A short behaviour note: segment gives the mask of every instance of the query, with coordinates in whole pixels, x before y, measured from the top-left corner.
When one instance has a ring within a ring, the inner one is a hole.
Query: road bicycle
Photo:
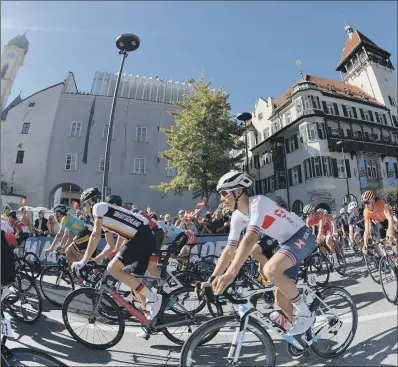
[[[152,335],[162,332],[168,339],[174,343],[182,345],[186,339],[185,331],[189,334],[199,325],[210,316],[213,317],[222,315],[222,309],[218,306],[214,307],[217,313],[213,315],[214,309],[209,309],[209,313],[200,313],[206,306],[206,301],[202,301],[192,309],[188,309],[190,301],[199,302],[194,295],[194,286],[182,286],[172,290],[167,282],[167,266],[169,271],[174,270],[174,266],[170,267],[169,260],[174,250],[158,251],[159,259],[158,264],[161,268],[161,278],[141,277],[145,279],[158,281],[157,293],[162,295],[162,304],[158,315],[152,320],[148,320],[143,314],[112,287],[108,283],[109,277],[104,270],[101,280],[96,288],[82,288],[74,290],[65,299],[62,310],[63,321],[68,331],[76,341],[88,347],[98,349],[107,349],[117,344],[123,336],[125,329],[125,318],[122,314],[121,308],[125,309],[129,314],[137,319],[141,324],[146,340]],[[89,265],[93,269],[105,269],[106,265]],[[168,312],[171,308],[180,310],[177,312]],[[176,335],[179,329],[183,329],[181,335]],[[205,340],[210,340],[213,335],[209,335]],[[80,320],[74,321],[76,315]]]
[[[216,304],[229,302],[233,304],[240,305],[238,314],[218,317],[203,324],[189,337],[182,349],[180,359],[180,365],[184,367],[204,365],[209,366],[253,365],[272,366],[276,365],[276,355],[275,346],[267,330],[269,327],[287,342],[289,354],[295,357],[307,355],[310,348],[318,355],[325,358],[333,358],[343,353],[350,346],[357,330],[358,316],[355,302],[349,293],[341,287],[331,287],[313,290],[312,287],[316,287],[316,278],[315,274],[309,274],[302,284],[297,286],[305,298],[310,310],[316,317],[313,326],[301,335],[291,335],[278,324],[272,321],[269,316],[272,309],[258,311],[251,301],[256,294],[274,292],[274,287],[253,291],[239,299],[235,298],[227,291],[220,297],[214,297],[210,288],[206,289],[205,297]],[[347,325],[347,335],[342,343],[338,343],[335,337],[342,334]],[[216,335],[209,341],[205,341],[207,335]],[[248,347],[243,353],[243,347]]]

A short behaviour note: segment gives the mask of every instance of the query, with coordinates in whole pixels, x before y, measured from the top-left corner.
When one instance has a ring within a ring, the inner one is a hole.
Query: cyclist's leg
[[[79,251],[79,247],[73,242],[66,248],[65,253],[69,261],[73,262],[78,261],[82,258],[82,254]],[[83,253],[84,255],[84,250]]]
[[[252,259],[258,262],[258,269],[260,274],[262,278],[266,281],[267,279],[264,272],[264,267],[267,262],[268,262],[268,258],[264,255],[262,246],[260,246],[257,242],[253,247],[253,248],[250,255]]]

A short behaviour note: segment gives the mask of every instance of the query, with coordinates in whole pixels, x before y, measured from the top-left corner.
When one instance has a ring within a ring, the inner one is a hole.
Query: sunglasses
[[[370,204],[372,202],[368,201],[363,201],[363,204],[366,205]]]
[[[224,197],[228,196],[231,192],[232,191],[220,191],[220,195],[223,197]]]

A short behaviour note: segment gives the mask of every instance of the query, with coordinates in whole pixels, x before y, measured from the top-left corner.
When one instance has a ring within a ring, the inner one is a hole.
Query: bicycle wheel
[[[371,255],[367,253],[364,255],[364,259],[369,273],[373,281],[377,283],[378,284],[380,284],[379,263],[379,259],[376,258],[375,255]]]
[[[274,344],[268,333],[256,319],[249,317],[238,361],[235,365],[229,355],[235,354],[236,343],[233,344],[234,333],[239,330],[240,322],[239,318],[232,316],[224,316],[209,321],[202,325],[188,338],[181,351],[180,362],[180,366],[184,367],[199,366],[229,366],[233,365],[250,366],[275,366],[276,358],[276,353]],[[203,342],[210,334],[217,334],[217,336],[207,344]]]
[[[336,269],[337,272],[342,276],[345,274],[347,265],[346,266],[346,261],[344,252],[340,246],[340,245],[336,247],[336,256],[338,261],[338,265],[339,265]]]
[[[35,253],[31,252],[26,252],[24,256],[22,257],[27,261],[28,261],[31,266],[33,274],[33,278],[36,279],[39,277],[42,269],[41,263],[39,258]]]
[[[33,278],[29,277],[23,273],[17,273],[15,281],[9,289],[13,292],[4,299],[3,304],[15,318],[27,324],[31,324],[35,322],[40,318],[42,311],[42,299],[38,288]]]
[[[315,274],[317,279],[316,282],[319,287],[324,287],[328,284],[330,276],[330,269],[327,261],[322,254],[318,253],[314,253],[306,260],[306,264],[307,268],[306,270],[307,274]]]
[[[312,344],[311,346],[315,353],[324,358],[333,358],[343,353],[350,345],[356,333],[358,322],[358,314],[354,299],[346,290],[340,287],[330,287],[321,291],[319,295],[322,301],[316,298],[309,309],[316,314],[314,326],[307,331],[307,336],[308,340],[317,337],[317,341]],[[341,344],[337,340],[337,336],[343,336]],[[348,331],[345,337],[343,331]]]
[[[68,366],[55,358],[41,351],[35,349],[27,348],[14,348],[7,350],[10,352],[10,356],[5,359],[6,366],[29,366],[31,365],[38,366],[66,367]]]
[[[166,327],[162,329],[163,334],[173,343],[182,345],[197,326],[213,317],[213,315],[207,308],[204,310],[206,303],[206,299],[199,300],[194,293],[194,287],[182,287],[171,292],[163,304],[160,312],[158,325],[179,322],[182,324]],[[167,310],[170,301],[175,302],[173,305],[173,310]],[[217,306],[216,311],[218,315],[222,315],[222,309]]]
[[[22,272],[28,276],[34,279],[34,272],[31,265],[28,261],[23,258],[20,258],[16,257],[15,260],[15,268],[17,272]]]
[[[384,295],[389,302],[394,304],[398,298],[398,277],[397,275],[398,271],[393,261],[388,256],[384,256],[380,261],[379,266],[379,271],[380,281]]]
[[[61,308],[65,299],[69,293],[75,289],[74,281],[70,273],[62,266],[55,265],[45,267],[42,272],[40,278],[40,288],[42,293],[47,300],[51,303]]]
[[[97,349],[105,349],[110,348],[117,344],[121,339],[124,333],[125,327],[125,322],[118,305],[108,294],[103,293],[101,297],[99,308],[108,310],[112,308],[112,315],[117,315],[116,326],[114,321],[104,316],[99,312],[93,315],[93,310],[99,301],[99,296],[97,290],[92,288],[80,288],[70,293],[65,300],[62,309],[62,315],[65,326],[73,338],[80,343],[90,348]]]

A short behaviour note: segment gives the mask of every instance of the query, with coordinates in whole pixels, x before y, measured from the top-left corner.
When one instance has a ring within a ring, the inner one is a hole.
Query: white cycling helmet
[[[240,171],[232,170],[221,177],[218,182],[217,187],[217,191],[231,191],[240,187],[248,188],[253,185],[253,180],[245,173]]]
[[[345,214],[346,213],[346,209],[344,207],[340,209],[340,214]]]
[[[348,213],[349,213],[353,212],[357,207],[358,209],[358,205],[357,202],[353,201],[354,202],[349,203],[348,208]]]
[[[310,204],[306,205],[303,209],[303,214],[307,214],[311,213],[315,211],[315,206],[313,204]]]

